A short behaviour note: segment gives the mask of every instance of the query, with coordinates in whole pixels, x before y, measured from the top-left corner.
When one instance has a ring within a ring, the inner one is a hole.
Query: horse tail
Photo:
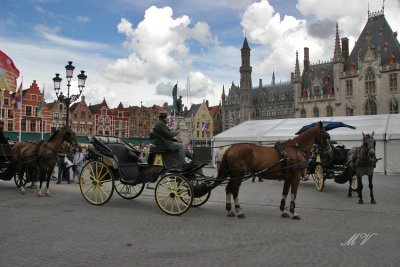
[[[229,171],[228,156],[230,148],[226,150],[219,165],[219,167],[217,177],[213,185],[215,187],[222,183],[229,175]]]

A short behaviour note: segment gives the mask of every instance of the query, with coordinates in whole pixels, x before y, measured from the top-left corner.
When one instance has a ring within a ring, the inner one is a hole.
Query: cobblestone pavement
[[[227,217],[224,208],[225,192],[222,186],[213,190],[210,200],[200,208],[192,208],[185,214],[175,217],[164,214],[155,203],[153,190],[146,189],[142,195],[134,200],[125,200],[114,194],[110,201],[102,206],[94,206],[85,201],[76,184],[51,184],[52,197],[36,198],[36,190],[29,189],[24,196],[18,192],[13,181],[0,181],[0,266],[203,266],[387,266],[398,266],[400,258],[400,209],[399,202],[400,176],[374,175],[376,206],[369,203],[369,190],[364,176],[364,205],[357,205],[357,197],[347,198],[347,185],[336,184],[333,180],[327,180],[324,191],[320,192],[316,190],[312,181],[301,182],[296,207],[303,220],[297,221],[280,217],[279,205],[283,183],[278,181],[252,182],[248,180],[243,183],[240,194],[240,201],[246,215],[244,219]]]

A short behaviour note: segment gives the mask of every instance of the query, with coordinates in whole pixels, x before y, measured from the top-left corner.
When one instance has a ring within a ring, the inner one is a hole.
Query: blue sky
[[[0,49],[12,58],[21,73],[18,83],[22,81],[26,89],[35,79],[40,87],[44,87],[47,102],[55,98],[52,80],[56,71],[65,77],[65,66],[70,59],[76,67],[75,76],[83,68],[88,76],[84,93],[87,103],[98,104],[104,97],[111,108],[122,102],[125,106],[162,104],[166,101],[172,102],[171,92],[174,84],[178,81],[178,94],[183,95],[183,104],[198,103],[207,98],[212,105],[218,104],[224,85],[227,91],[232,82],[239,84],[240,51],[245,32],[251,49],[251,58],[253,86],[262,78],[264,84],[270,83],[274,70],[277,82],[288,80],[294,68],[296,50],[302,63],[304,46],[310,47],[310,58],[312,63],[329,60],[333,55],[335,23],[339,23],[340,37],[348,37],[352,48],[367,19],[368,2],[364,0],[267,0],[260,1],[244,0],[181,0],[169,1],[147,0],[79,0],[0,0],[2,15],[0,19]],[[385,0],[385,15],[394,32],[400,25],[400,0]],[[383,0],[369,0],[370,11],[381,11]],[[76,77],[73,81],[73,93],[77,91]],[[61,89],[66,90],[65,78]]]

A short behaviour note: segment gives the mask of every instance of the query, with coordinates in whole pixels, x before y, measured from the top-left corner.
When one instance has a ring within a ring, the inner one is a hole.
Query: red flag
[[[4,88],[9,91],[13,92],[16,90],[17,82],[18,81],[16,81],[20,74],[18,69],[16,67],[12,60],[6,54],[0,50],[0,88]]]

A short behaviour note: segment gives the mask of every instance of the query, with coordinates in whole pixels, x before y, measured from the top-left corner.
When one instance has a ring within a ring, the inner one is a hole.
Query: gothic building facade
[[[400,71],[400,47],[397,37],[397,33],[394,33],[386,20],[383,7],[381,11],[372,13],[368,11],[368,19],[354,47],[349,54],[349,48],[348,37],[340,40],[338,26],[336,25],[335,47],[333,53],[333,57],[331,61],[311,65],[309,59],[309,48],[304,48],[303,73],[301,75],[297,52],[293,83],[295,91],[295,117],[320,117],[366,115],[398,113],[398,104],[399,98],[398,79]]]
[[[292,81],[275,84],[275,76],[273,72],[272,83],[264,86],[260,78],[258,86],[253,87],[251,74],[252,70],[250,63],[250,49],[246,38],[245,37],[241,51],[240,83],[238,87],[233,82],[226,95],[224,86],[222,91],[221,106],[222,110],[223,130],[226,130],[238,124],[247,120],[257,120],[276,119],[294,117],[294,89]]]

